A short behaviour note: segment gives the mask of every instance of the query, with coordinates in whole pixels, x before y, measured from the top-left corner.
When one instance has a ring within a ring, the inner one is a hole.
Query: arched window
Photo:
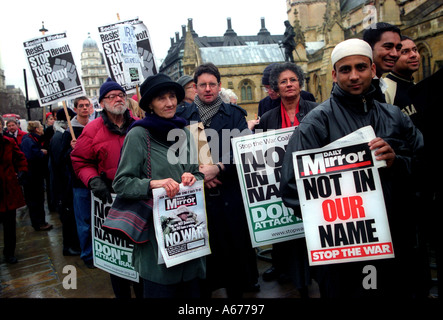
[[[415,80],[416,82],[420,81],[429,76],[432,74],[431,61],[432,54],[429,47],[426,43],[422,42],[423,43],[417,43],[417,47],[420,54],[420,67],[417,73],[417,77]]]
[[[242,101],[249,101],[253,100],[253,96],[252,85],[249,80],[245,80],[242,82],[241,89],[241,97]]]

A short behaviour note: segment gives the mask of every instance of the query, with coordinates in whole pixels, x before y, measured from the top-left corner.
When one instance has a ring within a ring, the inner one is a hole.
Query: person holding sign
[[[375,150],[376,160],[385,160],[387,167],[379,169],[380,177],[394,250],[395,258],[358,262],[340,263],[317,266],[321,297],[353,297],[374,296],[383,297],[403,295],[407,297],[413,296],[408,281],[417,275],[410,271],[410,253],[414,245],[415,235],[414,220],[419,219],[408,207],[408,202],[411,197],[410,192],[415,189],[410,186],[414,170],[418,164],[423,150],[423,136],[407,116],[402,113],[399,108],[374,100],[375,89],[371,82],[375,72],[371,48],[366,42],[359,39],[349,39],[338,44],[331,53],[331,60],[333,65],[332,76],[335,83],[330,98],[311,111],[303,120],[290,139],[282,168],[281,192],[284,203],[293,208],[296,214],[300,214],[300,205],[292,160],[292,152],[324,147],[330,143],[365,126],[371,125],[375,132],[376,138],[369,142],[369,150]],[[372,280],[371,284],[365,283],[365,276]],[[368,266],[374,273],[366,275]],[[314,216],[322,212],[308,212]]]
[[[71,153],[71,160],[73,169],[77,177],[91,190],[94,195],[101,200],[103,204],[112,203],[112,190],[111,185],[116,172],[120,156],[121,147],[125,138],[127,129],[135,120],[131,117],[126,105],[126,94],[124,89],[116,82],[109,78],[100,86],[100,93],[99,102],[103,110],[100,117],[89,122],[83,129],[81,135],[77,137],[75,144]],[[112,287],[117,298],[131,298],[131,284],[133,284],[136,297],[140,297],[142,289],[140,284],[121,278],[110,273]],[[85,105],[83,109],[87,110]]]
[[[300,122],[306,114],[318,105],[317,103],[305,100],[301,97],[301,88],[303,87],[304,79],[303,70],[295,64],[290,62],[280,64],[276,64],[271,71],[269,80],[272,90],[278,94],[281,99],[280,107],[274,108],[265,113],[261,118],[259,123],[255,128],[259,130],[261,129],[265,131],[276,129],[298,126]],[[293,279],[298,289],[303,297],[307,297],[307,287],[310,281],[308,261],[306,254],[306,247],[304,238],[287,241],[273,244],[272,255],[273,266],[263,274],[263,279],[272,278],[278,278],[280,282],[288,277]]]
[[[204,176],[198,169],[198,164],[192,164],[190,160],[191,143],[190,132],[183,128],[187,125],[185,120],[175,115],[177,103],[183,99],[184,93],[182,86],[170,79],[167,75],[159,73],[146,79],[141,86],[141,94],[140,107],[146,111],[146,117],[135,122],[129,129],[122,148],[120,161],[113,184],[114,189],[118,196],[131,199],[152,199],[152,190],[158,188],[164,188],[171,199],[179,192],[181,182],[185,186],[192,186],[197,179],[202,180]],[[133,254],[133,266],[143,280],[145,298],[194,298],[201,297],[200,280],[205,278],[206,272],[205,257],[195,259],[167,268],[164,263],[159,263],[160,252],[154,230],[154,222],[151,214],[148,224],[149,241],[135,244]],[[168,133],[174,129],[178,129],[181,133],[186,135],[186,145],[178,149],[179,157],[170,152],[173,147],[174,141],[168,140]],[[147,159],[149,159],[152,179],[147,177]],[[175,164],[171,163],[171,157],[175,160]]]

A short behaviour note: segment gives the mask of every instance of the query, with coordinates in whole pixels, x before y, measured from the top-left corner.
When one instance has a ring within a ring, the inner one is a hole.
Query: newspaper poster
[[[165,263],[167,268],[181,263],[210,254],[209,237],[207,226],[203,180],[195,181],[194,186],[184,186],[180,183],[180,190],[174,198],[170,198],[166,195],[166,191],[162,188],[153,189],[154,204],[153,208],[154,224],[159,250]]]
[[[135,38],[140,67],[136,69],[140,71],[138,83],[141,82],[149,76],[158,73],[153,50],[151,44],[149,33],[143,22],[137,19],[133,19],[103,26],[98,28],[100,40],[102,45],[106,67],[111,78],[122,86],[127,91],[135,90],[137,80],[128,82],[125,76],[125,67],[124,63],[127,59],[122,52],[122,41],[119,30],[119,26],[126,26],[131,25],[133,28],[133,34]],[[132,53],[133,50],[127,50],[125,54]],[[128,39],[123,39],[123,43],[127,44]],[[131,67],[133,74],[133,79],[135,69]]]
[[[40,106],[50,105],[56,102],[74,98],[79,96],[86,95],[69,45],[67,39],[66,33],[57,33],[59,34],[48,35],[23,42],[25,55],[36,87]]]
[[[122,67],[125,80],[125,84],[134,85],[140,84],[142,77],[141,65],[136,42],[136,39],[133,26],[129,24],[123,24],[118,26],[122,61]]]
[[[108,213],[111,208],[112,204],[103,204],[101,200],[93,195],[91,191],[91,225],[92,237],[93,259],[94,265],[98,268],[122,278],[137,282],[139,281],[139,275],[132,265],[133,244],[123,239],[114,236],[103,229],[102,225]],[[112,194],[113,201],[117,194]]]
[[[303,221],[295,216],[293,210],[283,204],[280,194],[281,167],[288,142],[294,131],[294,127],[269,131],[233,138],[232,142],[235,161],[245,208],[252,245],[256,247],[298,238],[304,237]]]
[[[369,127],[364,127],[361,132],[352,134],[322,148],[309,150],[305,150],[293,153],[293,163],[305,232],[310,265],[316,265],[393,258],[394,253],[381,183],[378,171],[380,164],[385,165],[384,161],[375,160],[374,152],[369,149],[368,143],[375,135],[366,135],[364,131],[373,130]]]

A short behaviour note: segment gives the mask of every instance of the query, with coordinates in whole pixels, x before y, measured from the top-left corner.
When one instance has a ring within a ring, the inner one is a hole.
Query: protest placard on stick
[[[128,92],[133,91],[137,87],[139,82],[141,82],[149,76],[158,73],[153,50],[150,39],[149,32],[144,24],[136,18],[102,26],[98,28],[100,38],[105,58],[105,63],[109,74],[112,79],[118,83]],[[132,25],[132,29],[127,27]],[[133,53],[136,49],[136,54]]]
[[[70,47],[67,41],[66,33],[58,33],[60,34],[47,35],[24,42],[24,51],[37,91],[39,102],[41,106],[50,105],[57,102],[75,98],[79,96],[86,95],[79,76]]]

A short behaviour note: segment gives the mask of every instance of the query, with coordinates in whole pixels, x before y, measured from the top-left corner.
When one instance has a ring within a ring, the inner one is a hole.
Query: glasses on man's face
[[[201,83],[196,85],[201,89],[206,89],[208,85],[211,89],[212,89],[216,88],[218,84],[216,83]]]
[[[108,96],[104,97],[104,99],[108,99],[112,100],[116,98],[116,97],[120,97],[120,98],[124,99],[126,98],[126,94],[124,93],[120,93],[118,94],[111,94]]]

